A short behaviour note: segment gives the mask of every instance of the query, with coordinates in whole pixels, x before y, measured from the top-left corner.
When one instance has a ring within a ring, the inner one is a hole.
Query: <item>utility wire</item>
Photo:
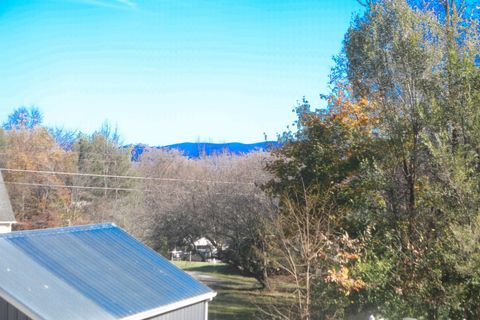
[[[34,183],[16,182],[4,181],[4,184],[18,185],[25,186],[47,187],[56,188],[61,188],[82,189],[86,189],[105,190],[126,191],[148,192],[152,192],[149,190],[145,190],[132,188],[110,187],[102,187],[82,186],[70,185],[50,184]]]
[[[101,190],[124,191],[140,192],[155,193],[160,193],[164,194],[165,192],[161,190],[141,189],[130,188],[112,187],[98,187],[86,186],[68,185],[52,184],[32,183],[16,182],[4,181],[3,184],[7,185],[7,184],[24,186],[39,187],[59,188],[70,189],[78,189]],[[212,193],[218,195],[232,195],[251,196],[250,194],[242,193]],[[194,194],[194,192],[185,191],[181,191],[180,193],[187,194]]]
[[[32,170],[23,169],[5,168],[0,168],[0,171],[2,171],[28,173],[49,174],[53,175],[76,176],[96,177],[109,178],[127,179],[142,180],[159,181],[176,182],[182,182],[205,183],[219,184],[242,185],[250,185],[255,186],[255,182],[239,182],[229,181],[211,180],[189,179],[170,178],[150,177],[136,176],[114,175],[97,174],[87,173],[81,173],[58,171]]]

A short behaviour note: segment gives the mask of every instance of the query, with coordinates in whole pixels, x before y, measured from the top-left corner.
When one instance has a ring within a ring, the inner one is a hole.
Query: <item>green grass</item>
[[[207,285],[217,292],[217,296],[209,305],[209,319],[214,320],[255,320],[262,313],[260,309],[264,309],[274,301],[276,303],[288,301],[288,295],[283,290],[277,291],[278,290],[269,291],[263,290],[254,278],[245,276],[241,274],[233,268],[223,263],[212,264],[212,263],[177,261],[175,264],[186,271],[192,272],[205,278],[201,278]],[[283,286],[276,286],[280,288]]]

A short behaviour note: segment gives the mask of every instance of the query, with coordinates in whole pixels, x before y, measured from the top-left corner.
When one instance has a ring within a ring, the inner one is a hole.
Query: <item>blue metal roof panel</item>
[[[76,293],[96,305],[99,310],[105,312],[114,318],[119,319],[212,292],[211,290],[129,235],[121,229],[111,224],[17,232],[0,235],[0,243],[8,242],[14,249],[4,257],[7,261],[14,259],[18,256],[26,256],[29,260],[25,267],[17,264],[18,272],[40,269],[57,282],[65,284]],[[38,295],[37,299],[49,299],[48,295],[43,293]],[[79,296],[71,294],[69,299],[75,300]],[[0,276],[0,288],[5,290]],[[8,291],[19,291],[10,287]],[[35,306],[41,309],[48,307]],[[87,318],[102,319],[88,316]]]
[[[115,320],[115,317],[100,308],[96,304],[38,265],[27,255],[18,250],[15,246],[6,241],[0,241],[0,251],[2,255],[0,262],[0,295],[32,319],[63,319],[80,320],[84,319]]]

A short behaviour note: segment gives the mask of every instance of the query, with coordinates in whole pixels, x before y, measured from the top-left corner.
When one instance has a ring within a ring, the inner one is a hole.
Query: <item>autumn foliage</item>
[[[18,222],[17,229],[28,229],[52,227],[62,225],[68,222],[68,214],[71,201],[71,194],[68,188],[49,187],[49,185],[60,186],[65,185],[65,181],[58,176],[42,174],[33,175],[18,171],[6,171],[4,176],[10,191],[11,199]],[[7,132],[5,136],[5,147],[2,159],[2,167],[24,170],[43,171],[74,171],[74,161],[73,156],[60,148],[45,128],[37,126],[30,129],[14,129]]]

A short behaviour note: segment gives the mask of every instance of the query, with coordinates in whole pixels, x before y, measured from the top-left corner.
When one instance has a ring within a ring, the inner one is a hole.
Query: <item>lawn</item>
[[[186,262],[178,261],[175,264],[206,284],[217,292],[217,296],[209,305],[209,319],[214,320],[250,320],[259,319],[262,314],[261,310],[266,308],[273,300],[277,303],[282,302],[286,302],[288,298],[287,294],[281,292],[276,290],[270,291],[262,290],[261,287],[254,278],[242,275],[233,268],[225,264],[221,263]]]

